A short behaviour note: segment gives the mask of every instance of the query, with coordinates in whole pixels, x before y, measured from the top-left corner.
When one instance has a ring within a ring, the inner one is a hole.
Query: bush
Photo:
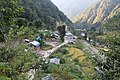
[[[27,19],[23,18],[18,18],[15,23],[17,24],[15,25],[22,26],[27,26],[28,22]]]
[[[41,61],[39,62],[37,63],[37,61],[38,57],[30,51],[26,45],[21,45],[16,47],[8,46],[11,44],[7,45],[6,45],[2,47],[0,47],[0,74],[1,74],[12,79],[13,80],[18,80],[19,75],[23,74],[21,73],[25,73],[27,72],[31,69],[34,69],[38,66],[40,65],[38,63],[42,62]]]
[[[65,59],[63,58],[60,59],[60,64],[64,64],[65,63]]]
[[[41,27],[42,29],[42,21],[39,19],[38,19],[34,21],[33,24],[36,28],[40,28]]]
[[[75,58],[74,61],[78,63],[79,62],[78,58]]]
[[[4,76],[0,76],[0,80],[12,80],[9,78]]]
[[[56,69],[58,69],[58,66],[52,63],[50,63],[47,69],[48,74],[49,73],[51,73]]]
[[[57,51],[62,53],[64,54],[67,54],[68,52],[69,51],[65,48],[61,48]]]
[[[0,33],[0,42],[4,42],[5,40],[4,36]]]
[[[72,80],[77,79],[75,80],[80,80],[81,78],[82,73],[79,67],[79,66],[74,65],[70,64],[61,64],[63,65],[59,65],[59,68],[55,68],[55,69],[52,75],[55,77],[58,77],[62,79],[60,80]]]

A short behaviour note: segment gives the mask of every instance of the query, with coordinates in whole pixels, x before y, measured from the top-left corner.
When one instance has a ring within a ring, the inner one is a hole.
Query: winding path
[[[42,50],[38,52],[36,53],[42,55],[46,58],[49,57],[52,53],[64,45],[68,43],[66,42],[63,43],[49,50],[45,51]]]

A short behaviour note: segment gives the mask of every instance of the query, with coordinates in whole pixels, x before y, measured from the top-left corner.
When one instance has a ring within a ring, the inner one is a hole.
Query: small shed
[[[50,58],[50,63],[53,63],[58,65],[59,63],[60,65],[60,59],[56,58],[52,58],[51,60]]]
[[[33,41],[29,43],[31,46],[38,47],[40,46],[40,43],[37,41]]]

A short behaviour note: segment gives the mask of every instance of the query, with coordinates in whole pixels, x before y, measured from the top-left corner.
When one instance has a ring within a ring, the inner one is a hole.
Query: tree
[[[31,69],[37,69],[41,66],[40,65],[44,64],[43,63],[41,56],[40,58],[31,52],[31,50],[29,50],[28,46],[24,45],[20,45],[16,47],[11,46],[7,45],[0,47],[0,77],[1,75],[12,79],[13,80],[18,80],[18,77],[22,74],[24,74],[25,77],[26,73],[27,72]]]
[[[60,25],[62,26],[58,26],[57,28],[60,34],[60,38],[63,42],[64,41],[64,37],[66,33],[65,28],[67,27],[64,25]]]
[[[4,76],[0,76],[0,80],[12,80],[9,78]]]
[[[103,73],[102,72],[99,76],[100,79],[105,80],[118,80],[120,77],[120,41],[119,43],[120,39],[120,32],[117,33],[113,35],[109,35],[105,41],[105,44],[107,47],[108,48],[111,50],[108,52],[103,52],[103,53],[106,57],[106,62],[100,61],[97,62],[97,67],[98,65],[100,69]]]
[[[38,19],[33,22],[33,23],[36,28],[42,28],[42,21],[39,19]]]
[[[4,42],[5,41],[4,36],[1,30],[0,33],[0,42]]]
[[[16,25],[21,26],[27,26],[28,22],[27,19],[23,18],[17,18],[17,20],[15,22]]]
[[[82,73],[78,66],[70,64],[61,64],[61,66],[60,64],[58,68],[54,68],[53,73],[52,71],[52,76],[56,78],[56,79],[60,78],[60,80],[74,80],[75,79],[80,80],[81,78]]]
[[[14,20],[22,11],[23,13],[23,7],[18,6],[18,0],[1,0],[0,3],[0,30],[1,36],[2,34],[5,38],[5,33],[8,33],[10,28],[12,27],[10,26],[14,24]]]
[[[87,40],[87,33],[85,33],[84,39]]]

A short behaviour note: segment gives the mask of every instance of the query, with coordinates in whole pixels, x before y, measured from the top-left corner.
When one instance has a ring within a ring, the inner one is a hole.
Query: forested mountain
[[[33,29],[34,28],[54,30],[56,29],[56,21],[61,22],[63,22],[71,26],[72,24],[72,23],[66,16],[63,12],[59,11],[59,9],[49,0],[18,0],[19,4],[15,4],[18,2],[14,0],[11,0],[11,2],[5,1],[6,2],[0,1],[1,6],[0,7],[1,8],[0,13],[0,41],[5,41],[1,39],[7,35],[8,35],[10,29],[13,29],[14,32],[12,33],[16,33],[14,36],[18,34],[20,30],[19,30],[21,26],[25,28],[27,27],[31,30],[29,27],[30,25]],[[16,31],[14,29],[15,28],[17,28]],[[16,27],[16,25],[18,26],[20,27]],[[23,30],[25,30],[24,28]]]
[[[32,21],[36,21],[42,24],[40,25],[42,26],[38,26],[40,27],[50,29],[55,29],[55,27],[56,21],[60,21],[64,22],[68,24],[71,24],[71,21],[60,11],[59,10],[50,0],[19,0],[19,4],[23,6],[25,10],[25,14],[24,12],[20,17],[26,18],[28,20],[32,22]]]
[[[92,5],[92,4],[97,2],[99,0],[50,0],[57,5],[59,9],[65,13],[71,20],[77,15],[79,14]]]
[[[46,37],[53,35],[53,31],[51,30],[54,30],[56,26],[56,21],[59,21],[64,22],[68,24],[71,24],[71,21],[60,11],[58,9],[50,0],[4,0],[0,0],[0,80],[28,80],[31,76],[31,74],[29,78],[29,71],[32,69],[40,69],[42,65],[44,62],[42,58],[42,57],[32,53],[37,53],[33,51],[36,49],[27,45],[31,44],[29,43],[25,43],[25,40],[26,38],[30,40],[30,42],[35,40],[36,36],[39,35],[41,40],[37,43],[40,43],[39,47],[43,48],[42,45],[44,45],[44,47],[48,47],[48,46],[52,47],[52,46],[45,44],[43,40],[45,40]],[[48,32],[45,32],[45,29],[48,29]],[[35,79],[37,80],[41,79],[42,78],[38,77],[39,79]],[[46,36],[45,35],[43,34],[46,34]]]
[[[120,3],[120,0],[102,0],[100,1],[96,4],[92,6],[92,7],[88,9],[83,13],[78,16],[74,19],[74,22],[76,22],[76,26],[80,28],[85,28],[98,27],[102,25],[100,24],[102,24],[109,19],[116,15],[118,15],[118,13],[120,10],[119,11],[120,5],[119,7]]]

